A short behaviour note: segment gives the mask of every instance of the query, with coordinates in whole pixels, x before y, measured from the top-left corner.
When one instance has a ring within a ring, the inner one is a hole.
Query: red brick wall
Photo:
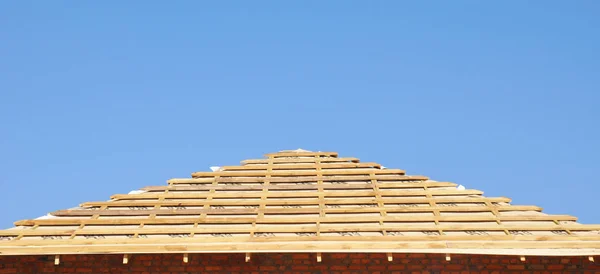
[[[194,273],[254,273],[258,274],[269,273],[337,273],[341,274],[360,273],[392,273],[469,274],[524,273],[535,274],[574,273],[595,274],[600,273],[600,263],[590,262],[587,257],[529,257],[522,263],[517,256],[453,255],[450,262],[445,261],[445,256],[440,254],[394,254],[394,260],[389,263],[385,254],[322,254],[322,262],[316,262],[316,254],[299,254],[252,254],[251,261],[246,263],[244,254],[189,254],[189,263],[183,263],[183,254],[132,255],[126,265],[122,264],[123,255],[62,255],[58,266],[54,266],[54,256],[0,256],[0,273],[131,273],[135,274]]]

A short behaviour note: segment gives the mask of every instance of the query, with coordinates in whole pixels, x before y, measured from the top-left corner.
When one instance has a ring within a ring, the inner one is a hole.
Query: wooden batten
[[[320,152],[300,151],[282,151],[280,152],[270,153],[263,155],[266,157],[271,158],[292,157],[313,157],[317,156],[324,157],[338,157],[338,153],[336,152]]]
[[[308,176],[317,175],[317,171],[307,170],[297,170],[295,171],[273,171],[269,172],[263,171],[228,171],[206,172],[196,172],[192,173],[192,178],[202,178],[220,176],[243,177],[264,177],[269,174],[270,175],[279,177],[302,176]],[[326,170],[320,171],[325,175],[331,176],[336,175],[367,175],[373,172],[380,175],[405,175],[405,171],[398,169],[375,169],[375,171],[371,171],[368,169],[346,169],[342,170]]]
[[[60,264],[60,254],[123,254],[123,264],[127,264],[131,254],[154,253],[183,254],[183,263],[189,263],[189,253],[221,253],[236,252],[245,255],[245,262],[251,261],[251,253],[314,252],[318,263],[322,260],[322,252],[360,252],[386,254],[387,260],[392,262],[394,253],[408,253],[423,249],[451,261],[451,254],[482,254],[505,255],[525,261],[525,256],[579,256],[593,262],[600,250],[600,225],[579,224],[574,216],[543,214],[539,206],[513,205],[511,199],[504,197],[485,197],[480,190],[459,188],[456,183],[432,180],[425,176],[405,174],[404,170],[384,168],[376,163],[362,163],[356,158],[338,158],[336,152],[310,152],[299,150],[268,154],[268,159],[248,160],[241,166],[224,166],[215,172],[195,172],[191,178],[172,179],[162,186],[151,186],[125,194],[112,195],[112,200],[82,203],[80,207],[52,212],[52,216],[15,222],[16,229],[0,230],[0,255],[55,255],[55,265]],[[519,179],[503,174],[505,180]]]

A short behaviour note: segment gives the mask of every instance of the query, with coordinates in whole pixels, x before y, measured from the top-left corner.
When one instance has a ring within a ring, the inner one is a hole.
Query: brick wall
[[[528,257],[524,263],[516,256],[453,255],[451,261],[447,262],[443,254],[394,254],[394,260],[389,262],[385,254],[322,254],[322,262],[317,262],[315,254],[294,253],[296,254],[252,254],[251,261],[246,263],[244,254],[189,254],[189,263],[183,263],[183,254],[131,255],[128,264],[123,265],[123,255],[62,255],[58,266],[54,266],[54,256],[0,256],[0,273],[131,273],[135,274],[174,273],[293,273],[337,273],[341,274],[360,273],[392,273],[469,274],[524,273],[535,274],[574,273],[595,274],[600,273],[600,263],[589,261],[587,257]]]

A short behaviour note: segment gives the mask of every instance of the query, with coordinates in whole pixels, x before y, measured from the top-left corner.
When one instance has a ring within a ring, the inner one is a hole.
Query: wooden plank
[[[426,196],[429,200],[429,203],[431,207],[437,207],[437,205],[435,199],[431,199],[433,198],[427,186],[423,186],[424,191],[427,193]],[[433,210],[433,212],[435,219],[434,221],[436,225],[439,225],[439,220],[440,214],[439,210]],[[444,233],[442,229],[438,229],[438,233],[441,235],[444,235]]]
[[[206,198],[205,203],[203,206],[204,212],[201,213],[200,217],[202,218],[206,218],[207,216],[207,210],[209,210],[213,201],[213,197],[215,196],[216,191],[215,189],[211,189],[207,196],[204,198]],[[218,175],[214,177],[212,185],[215,186],[218,184],[218,179],[220,178]]]
[[[385,209],[385,205],[383,201],[382,200],[382,196],[380,190],[378,186],[378,181],[372,177],[376,176],[372,173],[370,174],[371,180],[371,186],[372,186],[375,197],[374,197],[377,203],[377,205],[380,211],[380,216],[384,218],[388,215]],[[379,223],[381,227],[381,231],[382,235],[387,236],[387,231],[384,227],[384,222],[380,219]]]
[[[94,214],[105,216],[136,216],[152,214],[163,215],[194,215],[203,213],[220,215],[235,214],[258,214],[258,209],[211,209],[189,209],[167,210],[163,209],[157,210],[80,210],[61,210],[53,212],[52,215],[59,216],[91,216]],[[488,212],[489,208],[482,206],[457,206],[455,207],[438,207],[434,208],[430,207],[392,207],[386,208],[387,213],[430,212],[437,210],[447,212]],[[264,214],[308,214],[320,212],[318,208],[265,208]],[[344,208],[325,208],[325,213],[366,213],[379,212],[379,208],[361,207],[346,207]],[[541,211],[542,209],[536,206],[498,206],[496,209],[500,211]]]
[[[247,236],[233,237],[207,237],[185,238],[115,238],[93,239],[78,239],[66,240],[62,239],[44,240],[30,240],[26,238],[18,241],[3,242],[0,248],[9,247],[60,245],[129,245],[142,244],[147,245],[156,244],[160,245],[171,244],[220,243],[224,244],[231,243],[269,243],[280,244],[288,242],[329,242],[343,246],[346,243],[356,242],[360,243],[371,242],[375,243],[398,242],[409,242],[422,241],[435,242],[458,241],[487,241],[498,242],[502,241],[506,242],[510,241],[542,243],[545,242],[565,242],[574,244],[588,242],[600,242],[600,236],[583,236],[561,235],[544,236],[520,235],[457,235],[405,236],[390,235],[386,236],[356,236],[352,237],[346,236],[310,236],[302,237],[294,236],[272,237],[251,237]]]
[[[345,223],[382,222],[426,222],[436,220],[435,216],[387,216],[382,217],[378,216],[363,216],[357,217],[353,216],[335,217],[330,216],[324,217],[265,217],[261,219],[254,217],[220,217],[200,218],[196,217],[184,218],[161,218],[157,219],[139,218],[87,219],[56,218],[52,219],[23,220],[15,222],[15,226],[29,226],[38,225],[47,226],[70,225],[128,225],[144,223],[148,225],[153,224],[188,224],[201,223],[226,224],[253,223],[293,223],[297,224],[306,223]],[[500,216],[497,218],[493,216],[441,216],[436,218],[441,222],[493,222],[499,219],[503,221],[550,221],[554,220],[567,221],[576,221],[576,217],[565,215],[517,216]]]
[[[19,240],[25,235],[19,235],[13,240]],[[34,229],[35,229],[39,227],[39,225],[35,225],[31,228]]]
[[[159,204],[155,204],[154,207],[154,209],[160,209],[161,205]],[[152,214],[148,217],[151,219],[157,218],[156,217],[156,215],[154,214]],[[170,191],[169,190],[168,188],[164,190],[163,193],[166,194]],[[159,201],[164,201],[164,198],[159,198]],[[169,186],[171,186],[170,184]],[[137,238],[137,235],[136,236]]]
[[[418,182],[429,179],[425,176],[415,175],[410,176],[402,175],[395,175],[379,175],[375,177],[378,181],[420,181]],[[270,179],[270,183],[292,183],[315,182],[319,179],[315,176],[303,176],[299,177],[275,177]],[[217,179],[219,183],[238,183],[242,184],[247,183],[263,183],[265,178],[261,177],[225,177]],[[170,184],[212,184],[214,179],[209,177],[207,178],[174,178],[167,181]],[[353,176],[325,176],[322,178],[324,182],[336,182],[359,181],[368,181],[370,177],[362,175],[355,175]]]
[[[431,212],[437,210],[441,212],[486,212],[489,210],[485,207],[481,206],[467,206],[445,207],[400,207],[396,208],[392,207],[386,207],[387,213],[397,213],[420,212]],[[357,208],[333,208],[327,209],[327,213],[358,213],[375,212],[379,212],[379,208],[369,208],[367,207],[363,208],[359,207]],[[496,208],[500,211],[541,211],[542,209],[536,206],[514,206],[499,206]]]
[[[259,198],[263,195],[261,191],[247,191],[243,192],[229,191],[225,192],[221,192],[179,193],[153,193],[129,194],[116,194],[111,196],[111,199],[120,200],[156,199],[164,198],[165,199],[194,199],[211,197],[214,198]],[[436,196],[461,195],[459,196],[476,195],[480,195],[484,193],[478,190],[449,190],[443,189],[441,190],[430,190],[426,191],[420,190],[386,190],[381,192],[382,197],[397,197],[402,196],[406,197],[419,196],[425,196],[429,194]],[[330,197],[370,197],[376,194],[372,191],[339,191],[324,191],[323,195]],[[311,192],[271,191],[270,197],[317,197],[321,194],[318,192]]]
[[[600,225],[549,225],[543,224],[533,225],[475,225],[471,224],[451,225],[439,224],[441,225],[426,225],[404,224],[404,226],[363,224],[355,227],[348,227],[347,224],[320,224],[320,228],[313,224],[306,224],[291,226],[272,225],[264,224],[264,225],[253,227],[208,227],[184,228],[174,227],[167,230],[163,228],[122,228],[116,227],[112,229],[88,229],[84,230],[62,229],[47,229],[43,230],[25,229],[19,231],[15,230],[6,230],[0,231],[0,236],[16,236],[20,235],[31,236],[69,236],[73,233],[80,235],[131,235],[135,234],[148,235],[160,234],[164,235],[171,234],[187,234],[191,233],[200,234],[225,233],[249,233],[253,231],[256,233],[316,233],[317,231],[326,232],[380,232],[383,228],[387,231],[397,231],[401,232],[412,231],[436,231],[440,230],[447,231],[501,231],[505,230],[514,231],[554,231],[568,229],[575,231],[591,231],[600,230]]]
[[[322,171],[321,166],[320,157],[315,157],[315,164],[318,166],[316,167],[317,173],[317,177],[318,193],[319,219],[322,218],[326,217],[325,208],[325,203],[324,198],[326,194],[323,188]],[[321,236],[321,224],[319,220],[318,219],[315,223],[317,236]],[[318,256],[318,260],[320,263],[320,256]]]
[[[553,220],[554,223],[558,225],[560,225],[560,222],[557,220]],[[571,231],[567,229],[567,230],[564,231],[568,234],[572,234],[572,232]]]
[[[203,206],[209,203],[208,201],[202,200],[186,199],[188,200],[119,200],[96,202],[90,202],[82,203],[80,207],[146,207],[158,204],[162,206]],[[467,196],[459,197],[436,196],[431,198],[413,197],[408,199],[398,198],[381,198],[382,203],[391,203],[390,207],[395,207],[395,204],[402,204],[406,205],[413,204],[428,204],[432,198],[439,203],[454,203],[458,204],[467,203],[504,202],[509,203],[511,199],[504,197],[471,197]],[[280,205],[318,205],[320,199],[314,198],[271,198],[265,201],[266,204],[275,206]],[[326,204],[337,205],[350,205],[371,204],[378,201],[375,199],[326,198],[324,200]],[[210,205],[229,206],[260,205],[260,200],[256,199],[241,199],[237,200],[231,199],[220,199],[211,201]]]
[[[493,252],[503,252],[497,249],[510,249],[514,251],[503,251],[506,252],[518,252],[526,250],[535,255],[536,250],[559,249],[571,249],[567,253],[582,249],[586,249],[594,254],[599,253],[589,249],[600,250],[600,242],[555,242],[551,241],[541,242],[507,241],[453,241],[437,242],[423,241],[405,242],[401,241],[387,242],[355,242],[349,241],[336,243],[324,242],[265,243],[261,242],[233,243],[197,243],[193,244],[188,242],[176,244],[126,245],[73,245],[67,246],[51,245],[31,247],[0,247],[0,254],[4,255],[47,254],[72,254],[111,253],[164,253],[205,252],[209,253],[220,252],[234,252],[238,253],[251,252],[277,253],[288,252],[297,252],[301,250],[309,250],[313,252],[364,252],[383,253],[393,251],[418,249],[428,253],[434,252],[448,253],[443,250],[451,250],[455,253],[462,249],[477,249],[478,251],[470,250],[469,254],[496,254]],[[586,250],[580,253],[585,254]]]
[[[273,161],[274,164],[295,163],[313,163],[315,158],[313,157],[308,157],[304,158],[274,158]],[[330,158],[325,158],[321,157],[321,163],[334,163],[353,162],[357,163],[361,161],[357,158],[352,157]],[[241,161],[242,166],[243,165],[261,164],[265,164],[269,161],[266,159],[248,159]]]
[[[141,189],[142,190],[153,192],[161,192],[167,189],[171,191],[199,191],[215,189],[216,190],[238,190],[242,191],[247,190],[262,190],[265,185],[216,185],[196,184],[198,185],[186,186],[177,185],[173,186],[148,186]],[[429,187],[455,187],[457,184],[445,182],[422,182],[417,183],[386,183],[378,187],[381,188],[386,189],[395,188],[417,188],[425,185]],[[269,187],[270,190],[318,190],[318,184],[303,184],[281,185],[271,184]],[[373,187],[369,184],[333,184],[323,183],[323,189],[370,189]]]
[[[491,213],[495,216],[497,224],[502,224],[502,220],[498,217],[500,216],[499,212],[493,205],[491,201],[485,201],[485,205],[489,208]],[[508,235],[511,233],[507,230],[504,230],[504,232],[507,236]]]
[[[70,239],[71,239],[75,238],[77,234],[76,235],[76,231],[73,231],[73,232],[70,237]],[[85,224],[80,224],[78,228],[78,230],[80,230],[84,228],[85,226]]]
[[[317,156],[328,157],[337,157],[339,153],[335,152],[277,152],[273,153],[269,153],[264,155],[265,157],[270,158],[292,157],[313,157]]]
[[[322,166],[323,169],[340,169],[363,168],[374,168],[379,169],[381,164],[370,162],[366,162],[364,163],[324,163]],[[292,170],[311,169],[315,169],[317,165],[315,162],[311,164],[286,164],[272,165],[272,170]],[[221,170],[228,171],[238,171],[261,170],[268,170],[268,164],[262,164],[260,165],[231,166],[223,166]]]
[[[263,187],[262,192],[260,198],[259,210],[258,217],[260,218],[264,217],[264,210],[266,207],[266,205],[268,193],[270,186],[270,181],[271,177],[270,173],[272,172],[273,163],[272,161],[274,157],[269,157],[269,161],[267,165],[267,175],[265,176],[265,180],[263,184]],[[257,225],[254,221],[253,226]],[[252,235],[254,235],[254,231],[253,230]]]
[[[495,248],[493,249],[502,248],[521,248],[534,249],[541,248],[560,249],[569,248],[580,249],[591,248],[598,249],[600,246],[600,242],[587,242],[583,241],[573,242],[555,242],[549,241],[527,242],[521,242],[520,246],[511,241],[483,242],[472,242],[467,241],[463,242],[451,242],[447,243],[447,248],[471,249],[482,249]]]
[[[215,172],[196,172],[192,173],[192,177],[196,178],[220,176],[223,177],[263,177],[267,175],[267,171],[219,171]],[[371,169],[335,169],[331,170],[322,170],[323,175],[363,175],[368,174],[374,170]],[[313,176],[317,174],[317,170],[297,170],[293,171],[273,171],[269,173],[273,177],[309,176]],[[375,169],[375,173],[379,175],[387,174],[404,175],[406,171],[398,169]]]

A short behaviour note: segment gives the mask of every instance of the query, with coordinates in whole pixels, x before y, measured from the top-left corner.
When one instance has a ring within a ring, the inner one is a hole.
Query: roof
[[[485,197],[481,191],[459,187],[454,183],[435,181],[424,176],[410,175],[399,169],[388,169],[376,163],[360,162],[358,158],[341,157],[335,152],[313,152],[298,150],[266,154],[265,159],[243,160],[240,166],[224,166],[209,172],[194,172],[191,178],[169,179],[167,185],[146,187],[128,194],[113,195],[109,201],[83,203],[79,207],[57,211],[37,219],[17,221],[15,227],[0,231],[0,255],[34,254],[161,253],[228,252],[363,252],[500,254],[513,255],[600,255],[600,225],[577,224],[575,216],[542,214],[540,206],[512,205],[507,197]]]

